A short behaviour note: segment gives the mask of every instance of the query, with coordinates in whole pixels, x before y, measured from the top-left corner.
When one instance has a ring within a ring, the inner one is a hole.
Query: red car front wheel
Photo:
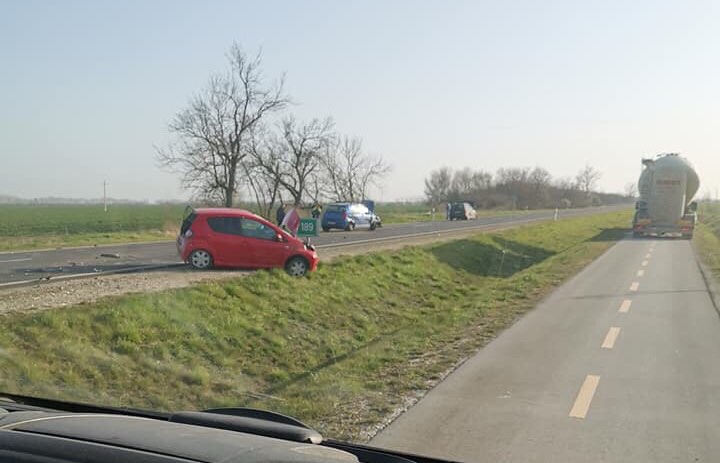
[[[309,268],[309,264],[307,260],[302,257],[297,256],[290,259],[286,264],[285,268],[288,274],[292,276],[303,276],[308,273]]]

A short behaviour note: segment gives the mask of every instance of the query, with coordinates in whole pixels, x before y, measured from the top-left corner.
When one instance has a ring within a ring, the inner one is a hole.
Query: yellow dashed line
[[[619,335],[620,331],[620,327],[611,327],[608,332],[600,348],[608,349],[612,349]]]
[[[628,299],[627,299],[623,301],[618,311],[621,313],[626,313],[629,311],[632,301]]]
[[[584,419],[587,415],[590,406],[595,393],[598,386],[600,377],[595,375],[587,375],[587,376],[579,391],[573,406],[569,414],[570,417]]]

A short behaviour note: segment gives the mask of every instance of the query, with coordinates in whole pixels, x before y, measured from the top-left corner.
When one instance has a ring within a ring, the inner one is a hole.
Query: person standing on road
[[[283,203],[281,202],[276,212],[276,221],[278,225],[278,226],[282,225],[283,220],[285,217],[285,207]]]
[[[322,206],[317,202],[315,202],[312,208],[312,218],[317,219],[319,218],[322,212]]]
[[[450,202],[448,202],[446,206],[446,220],[450,220],[451,218],[451,210],[452,206]]]

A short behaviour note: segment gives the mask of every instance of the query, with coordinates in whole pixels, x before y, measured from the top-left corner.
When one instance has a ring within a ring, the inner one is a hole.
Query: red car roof
[[[234,208],[199,208],[194,210],[194,212],[199,215],[207,215],[214,216],[218,215],[229,216],[248,216],[257,217],[256,214],[246,210]]]

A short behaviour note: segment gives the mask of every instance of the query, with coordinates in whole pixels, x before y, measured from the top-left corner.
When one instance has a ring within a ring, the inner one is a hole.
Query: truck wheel
[[[322,229],[324,232],[328,232],[331,230],[327,227],[322,227]]]

